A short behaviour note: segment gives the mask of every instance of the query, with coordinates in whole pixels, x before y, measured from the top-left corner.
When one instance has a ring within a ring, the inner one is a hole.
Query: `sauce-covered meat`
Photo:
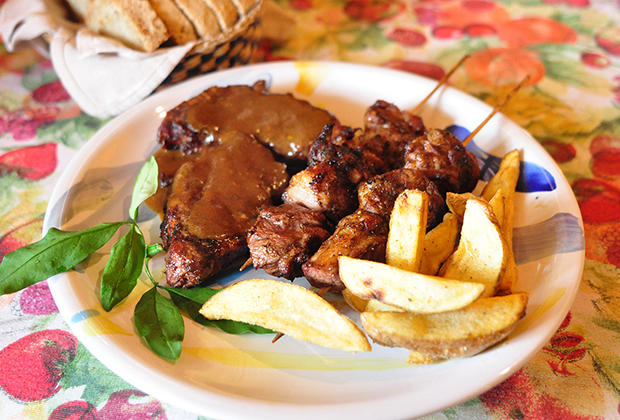
[[[267,93],[264,81],[258,81],[253,86],[239,85],[224,87],[213,87],[169,111],[161,124],[158,134],[158,140],[166,149],[179,149],[185,154],[195,152],[203,145],[218,137],[219,133],[234,130],[255,136],[257,140],[271,148],[275,153],[285,159],[296,161],[305,161],[311,144],[321,132],[326,124],[335,122],[335,118],[328,112],[296,98],[289,94]]]
[[[280,195],[288,180],[285,165],[276,161],[270,151],[252,137],[238,132],[231,131],[225,133],[218,142],[204,149],[197,158],[183,164],[176,172],[165,203],[162,231],[162,241],[167,253],[166,279],[169,284],[178,287],[189,287],[203,282],[232,263],[247,252],[246,233],[255,221],[260,205],[272,202],[272,198]]]

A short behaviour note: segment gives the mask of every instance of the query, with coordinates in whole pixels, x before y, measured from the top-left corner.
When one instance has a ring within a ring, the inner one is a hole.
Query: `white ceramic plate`
[[[285,336],[272,345],[272,336],[252,335],[234,336],[200,326],[187,318],[183,354],[175,364],[164,361],[144,346],[134,331],[132,316],[134,305],[148,286],[145,278],[123,304],[106,314],[98,301],[98,281],[109,245],[76,270],[49,280],[58,308],[82,343],[111,370],[130,383],[157,398],[190,411],[221,419],[394,419],[411,418],[442,410],[474,397],[507,378],[538,352],[558,327],[571,306],[581,278],[584,258],[582,221],[570,187],[551,158],[525,131],[499,113],[479,133],[471,146],[485,164],[498,163],[496,158],[515,148],[520,149],[530,183],[538,183],[540,188],[517,194],[515,241],[519,279],[514,289],[531,293],[526,317],[507,341],[477,356],[421,366],[406,365],[407,350],[373,346],[372,352],[352,354],[323,348]],[[43,229],[58,227],[71,230],[87,228],[104,221],[126,220],[133,182],[142,164],[157,148],[155,137],[164,112],[213,85],[248,84],[266,78],[273,92],[288,92],[330,110],[347,125],[361,126],[364,110],[379,98],[410,110],[435,87],[436,81],[397,71],[353,64],[281,62],[233,69],[199,77],[154,95],[110,122],[79,152],[61,178],[51,198]],[[472,131],[492,110],[486,104],[452,88],[442,88],[421,112],[427,126],[442,128],[453,125]],[[151,243],[159,242],[158,220],[152,212],[142,209],[141,225]],[[266,275],[251,269],[229,275],[224,282]]]

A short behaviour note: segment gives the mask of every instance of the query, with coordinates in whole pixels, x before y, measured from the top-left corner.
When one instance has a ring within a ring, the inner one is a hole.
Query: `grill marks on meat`
[[[341,292],[345,287],[339,276],[338,267],[338,257],[345,256],[376,261],[385,262],[385,253],[389,228],[390,215],[398,195],[407,189],[416,189],[427,192],[429,196],[429,209],[427,231],[439,223],[445,211],[445,202],[434,183],[422,174],[410,169],[402,168],[372,178],[359,186],[358,193],[360,206],[357,211],[341,220],[334,233],[302,267],[304,274],[310,283],[317,287],[330,286],[330,292]]]
[[[356,189],[358,184],[378,174],[401,167],[404,163],[405,146],[424,132],[425,128],[420,118],[406,111],[402,111],[395,106],[384,101],[378,101],[365,112],[365,124],[363,132],[337,124],[330,124],[325,128],[310,147],[308,159],[308,168],[294,175],[282,198],[284,202],[302,204],[312,209],[324,211],[330,220],[337,221],[354,211],[358,207]]]
[[[405,110],[401,110],[396,106],[385,101],[379,100],[367,109],[364,118],[364,147],[376,155],[381,156],[388,167],[388,170],[402,167],[404,163],[404,153],[406,145],[415,138],[425,133],[426,129],[421,118]]]
[[[238,85],[223,87],[212,87],[168,112],[158,131],[158,141],[166,149],[179,149],[186,154],[195,152],[203,146],[217,139],[220,133],[234,130],[255,136],[257,140],[267,146],[283,160],[297,163],[306,161],[309,147],[325,125],[337,121],[329,112],[313,106],[308,102],[294,98],[291,94],[276,94],[267,92],[265,81],[260,80],[252,86]]]
[[[445,204],[434,186],[424,177],[414,177],[412,171],[399,171],[381,178],[382,174],[403,166],[406,145],[426,130],[421,119],[384,101],[378,101],[366,111],[364,131],[337,124],[331,124],[325,127],[310,148],[308,158],[308,168],[293,176],[283,196],[283,201],[288,204],[299,204],[316,211],[322,211],[329,220],[338,223],[335,233],[314,253],[302,248],[295,249],[299,256],[294,261],[301,261],[303,273],[313,285],[331,285],[333,291],[341,291],[343,286],[338,275],[338,255],[344,255],[372,259],[384,259],[389,214],[398,193],[407,188],[428,189],[434,207],[439,213]],[[255,269],[263,267],[261,260],[263,254],[277,255],[282,241],[288,244],[303,241],[302,231],[289,231],[287,237],[277,236],[270,239],[267,232],[257,225],[253,228],[261,239],[259,248],[249,243],[250,252]],[[358,186],[371,182],[362,190],[367,194],[358,196]],[[281,269],[282,272],[296,272],[291,269]],[[379,197],[380,184],[384,195]],[[376,197],[372,204],[372,193]],[[367,204],[361,206],[362,200]]]
[[[333,232],[333,227],[325,217],[321,211],[311,210],[301,205],[295,204],[284,204],[279,206],[268,205],[261,208],[260,215],[253,227],[249,230],[247,238],[249,248],[253,250],[252,255],[253,266],[257,269],[264,269],[267,273],[276,277],[282,277],[291,280],[303,274],[301,267],[319,247]]]
[[[445,202],[436,185],[427,178],[424,174],[408,168],[402,168],[379,175],[367,181],[359,186],[358,193],[360,208],[373,213],[381,215],[389,219],[396,200],[399,195],[406,190],[416,190],[424,191],[428,194],[429,200],[429,207],[427,221],[427,231],[436,226],[442,219],[444,214],[447,210]]]
[[[405,150],[405,168],[409,168],[424,174],[430,179],[436,183],[441,193],[445,196],[446,192],[453,192],[460,193],[473,191],[480,176],[480,170],[477,160],[474,155],[468,152],[460,141],[451,133],[445,130],[429,129],[426,134],[407,144]]]
[[[389,227],[389,223],[383,215],[376,214],[363,209],[359,209],[353,213],[345,217],[339,222],[333,235],[328,238],[306,263],[302,266],[304,274],[311,285],[320,288],[327,286],[331,286],[329,290],[333,292],[339,292],[344,289],[344,285],[340,279],[338,272],[338,257],[343,255],[378,261],[384,261]]]
[[[270,151],[250,136],[236,132],[229,132],[222,136],[219,142],[210,146],[197,158],[182,165],[176,173],[166,201],[161,233],[164,248],[167,252],[166,277],[168,283],[175,287],[189,287],[205,282],[221,270],[228,267],[240,257],[247,254],[247,232],[256,219],[259,207],[272,202],[272,198],[280,194],[288,179],[285,164],[276,162]]]

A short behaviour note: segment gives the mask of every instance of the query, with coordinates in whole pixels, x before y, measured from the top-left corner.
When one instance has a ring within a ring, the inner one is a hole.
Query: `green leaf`
[[[134,320],[136,328],[140,336],[144,339],[146,343],[157,355],[168,360],[177,360],[181,352],[181,345],[184,335],[184,326],[183,319],[179,310],[172,302],[160,294],[155,287],[142,295],[134,310]]]
[[[69,270],[107,243],[121,225],[128,222],[118,222],[114,223],[103,223],[91,228],[77,232],[63,231],[52,227],[42,240],[18,249],[6,255],[0,264],[0,295],[16,292],[38,282],[45,280],[55,275]]]
[[[137,210],[140,204],[157,192],[158,184],[158,165],[153,155],[142,167],[135,181],[129,211],[129,216],[135,220],[137,217]]]
[[[153,258],[156,255],[164,251],[162,244],[158,243],[154,244],[152,244],[147,246],[146,251],[146,258],[149,259]]]
[[[170,297],[177,307],[183,310],[195,321],[202,325],[210,327],[215,327],[229,334],[244,334],[250,332],[260,334],[270,334],[275,332],[269,329],[263,327],[241,322],[229,320],[210,320],[201,315],[199,311],[206,301],[222,289],[200,288],[200,287],[188,289],[180,289],[168,287],[161,287],[170,293]]]
[[[142,272],[146,251],[146,247],[144,238],[140,232],[134,226],[113,246],[110,256],[102,274],[100,295],[102,305],[105,311],[109,311],[121,301],[128,296],[137,284],[137,280]]]

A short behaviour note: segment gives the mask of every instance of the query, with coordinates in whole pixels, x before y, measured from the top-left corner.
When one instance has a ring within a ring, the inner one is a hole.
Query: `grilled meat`
[[[254,268],[263,269],[269,274],[278,277],[282,277],[291,280],[302,275],[301,267],[319,247],[333,232],[333,226],[325,217],[321,211],[312,210],[297,204],[284,204],[278,206],[268,205],[262,206],[259,217],[248,233],[247,240]]]
[[[421,118],[406,111],[401,110],[394,105],[382,100],[378,100],[370,107],[366,111],[364,118],[363,147],[378,156],[382,157],[389,169],[396,169],[402,167],[404,163],[404,153],[406,145],[417,137],[425,133],[426,129]]]
[[[390,215],[396,199],[401,192],[410,189],[417,189],[428,192],[429,198],[429,209],[427,230],[432,228],[438,223],[445,212],[445,203],[433,182],[428,180],[425,176],[409,169],[398,169],[375,177],[360,185],[359,192],[359,209],[351,215],[346,217],[338,224],[334,233],[302,267],[304,274],[310,283],[317,287],[330,286],[330,291],[337,292],[342,291],[344,287],[338,273],[338,256],[346,256],[384,262]]]
[[[446,192],[454,192],[458,193],[469,192],[475,188],[480,176],[480,171],[476,157],[467,151],[461,142],[450,131],[435,129],[429,129],[426,134],[418,137],[406,145],[405,154],[405,168],[409,168],[424,174],[436,183],[441,193],[445,196]]]
[[[321,162],[294,175],[282,196],[284,203],[291,204],[300,204],[310,209],[324,212],[329,219],[336,222],[356,209],[358,205],[355,186],[348,178],[344,172],[334,162]]]
[[[359,204],[362,209],[385,216],[389,219],[397,197],[405,190],[414,189],[425,191],[429,197],[429,205],[427,223],[427,231],[436,226],[442,219],[443,215],[446,211],[446,205],[434,182],[430,181],[425,175],[414,170],[406,168],[402,168],[379,175],[363,183],[359,186],[358,193]]]
[[[294,163],[305,162],[310,146],[326,124],[337,121],[329,112],[315,107],[305,101],[294,98],[291,94],[275,94],[267,92],[265,81],[258,81],[253,86],[239,85],[224,87],[212,87],[169,111],[162,122],[158,132],[158,141],[165,149],[181,149],[185,154],[194,153],[204,145],[216,140],[220,133],[233,130],[256,136],[257,140],[267,146],[283,160]]]
[[[167,253],[166,278],[169,285],[177,287],[190,287],[204,282],[222,269],[229,267],[237,258],[247,253],[246,234],[257,217],[260,205],[271,203],[273,198],[279,196],[288,179],[285,164],[276,162],[270,151],[250,136],[235,132],[229,132],[221,137],[220,141],[203,150],[198,158],[182,165],[177,171],[166,200],[161,232],[163,245]]]
[[[303,272],[311,285],[321,288],[329,285],[331,292],[341,292],[345,287],[338,274],[338,257],[342,255],[377,261],[385,261],[385,256],[389,224],[389,220],[382,215],[377,214],[360,209],[340,220],[333,235],[328,238],[319,248],[315,254],[302,266]]]

